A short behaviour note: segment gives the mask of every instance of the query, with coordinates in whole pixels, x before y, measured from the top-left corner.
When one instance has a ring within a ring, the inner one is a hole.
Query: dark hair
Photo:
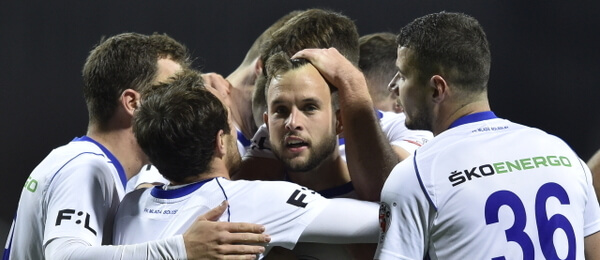
[[[348,17],[340,13],[328,10],[318,9],[309,9],[297,14],[271,35],[271,39],[265,42],[261,48],[261,53],[260,58],[265,67],[262,77],[268,77],[267,72],[267,60],[276,53],[283,52],[290,57],[298,51],[308,48],[327,48],[334,47],[351,62],[356,65],[359,59],[358,32],[355,23]],[[256,82],[252,100],[255,121],[259,121],[259,119],[266,108],[265,84],[261,84],[267,81],[259,77]]]
[[[140,92],[146,87],[152,84],[156,77],[158,67],[157,62],[159,58],[168,58],[179,63],[184,67],[188,66],[189,58],[185,46],[166,35],[154,34],[149,36],[136,33],[123,33],[101,41],[90,53],[82,70],[83,82],[83,93],[86,102],[91,123],[98,123],[102,128],[114,114],[117,107],[118,99],[122,92],[127,89],[132,89]]]
[[[291,59],[286,53],[282,52],[278,52],[270,56],[267,62],[265,67],[267,70],[266,74],[269,76],[263,78],[265,79],[264,85],[265,83],[264,96],[266,97],[268,93],[269,87],[271,83],[272,79],[289,71],[297,69],[310,64],[309,60],[303,59]],[[327,82],[331,94],[332,108],[335,110],[339,109],[339,100],[338,95],[337,88]]]
[[[369,91],[374,102],[376,103],[389,97],[391,94],[387,87],[388,84],[392,79],[397,71],[396,65],[397,51],[396,35],[388,32],[381,32],[365,35],[359,38],[360,54],[358,65],[365,77],[369,87]]]
[[[133,131],[141,148],[164,177],[171,181],[184,183],[186,178],[210,171],[209,167],[215,150],[217,133],[222,129],[226,135],[230,133],[227,110],[220,100],[206,89],[200,73],[192,70],[184,70],[167,83],[160,83],[142,94],[142,100],[141,105],[134,115]]]
[[[271,39],[272,34],[279,29],[288,21],[293,17],[302,12],[301,11],[296,10],[287,14],[280,18],[276,21],[269,27],[255,40],[250,48],[247,53],[242,64],[247,65],[255,59],[260,56],[260,51],[262,46]]]
[[[398,44],[411,50],[413,54],[409,60],[417,70],[422,81],[435,74],[440,74],[448,81],[454,84],[460,89],[470,92],[486,91],[491,62],[491,56],[488,42],[485,33],[477,20],[465,14],[441,12],[420,17],[402,28],[397,38]]]

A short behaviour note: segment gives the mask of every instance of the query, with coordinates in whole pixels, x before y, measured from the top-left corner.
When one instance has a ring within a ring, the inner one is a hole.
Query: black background
[[[20,192],[27,177],[31,171],[53,148],[68,143],[73,137],[84,135],[86,131],[87,115],[81,92],[81,68],[88,53],[103,35],[108,36],[124,32],[165,33],[185,44],[196,58],[194,65],[206,72],[212,71],[226,75],[237,67],[255,38],[276,19],[293,10],[317,7],[339,11],[355,20],[361,35],[381,31],[397,32],[403,25],[422,15],[443,10],[463,12],[472,15],[480,21],[487,33],[492,48],[492,68],[489,91],[492,108],[498,116],[543,129],[566,140],[583,160],[587,160],[600,146],[600,120],[597,112],[600,57],[597,40],[600,27],[598,1],[524,1],[520,0],[496,1],[346,1],[286,1],[264,0],[240,1],[222,0],[213,1],[1,1],[0,6],[0,156],[2,183],[0,230],[0,241],[3,241],[16,208]]]

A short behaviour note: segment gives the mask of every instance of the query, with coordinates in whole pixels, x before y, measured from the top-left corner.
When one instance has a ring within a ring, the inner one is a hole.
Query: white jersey
[[[33,171],[26,182],[22,191],[16,215],[6,245],[3,259],[45,259],[44,248],[51,240],[61,237],[72,237],[80,239],[91,245],[109,244],[112,236],[112,218],[119,202],[124,195],[124,187],[126,183],[126,176],[120,163],[106,148],[85,136],[81,138],[76,138],[67,145],[54,149]]]
[[[309,243],[308,243],[298,243],[293,251],[298,260],[320,260],[335,259],[339,260],[348,259],[353,259],[353,256],[349,250],[348,245],[340,244]],[[319,191],[317,192],[326,198],[346,198],[357,199],[357,195],[351,182],[345,184],[337,187]]]
[[[381,111],[377,111],[379,122],[383,132],[391,145],[399,147],[410,153],[414,152],[419,147],[434,137],[430,131],[416,130],[407,129],[404,123],[406,118],[404,113],[398,113]],[[276,158],[271,150],[271,146],[269,140],[269,131],[265,124],[261,125],[251,141],[252,143],[245,155],[246,157]],[[344,138],[338,138],[339,143],[340,155],[345,161],[346,159]]]
[[[179,188],[164,190],[161,185],[153,188],[137,190],[127,194],[120,206],[115,219],[114,234],[114,244],[126,244],[137,243],[171,236],[183,233],[198,216],[219,205],[222,201],[227,200],[229,204],[226,212],[221,216],[220,221],[235,222],[247,222],[265,225],[265,232],[271,236],[271,242],[266,245],[266,253],[274,246],[279,246],[290,249],[294,247],[300,236],[305,231],[306,227],[330,205],[335,204],[317,193],[293,183],[278,181],[232,181],[219,177],[188,185]],[[375,204],[352,200],[351,205],[366,211],[365,216],[354,216],[361,222],[369,222],[371,210],[375,218],[377,208]],[[357,228],[353,225],[344,224],[337,219],[330,219],[328,223],[322,224],[330,229],[336,229],[347,232]],[[374,235],[373,243],[377,235],[377,222],[373,221]],[[355,230],[351,232],[361,233]]]
[[[459,119],[447,130],[438,135],[393,169],[382,190],[380,212],[380,223],[382,231],[376,259],[423,259],[426,255],[431,259],[584,259],[584,237],[600,231],[600,208],[593,189],[591,175],[587,167],[565,142],[540,130],[497,118],[489,111],[469,115]]]

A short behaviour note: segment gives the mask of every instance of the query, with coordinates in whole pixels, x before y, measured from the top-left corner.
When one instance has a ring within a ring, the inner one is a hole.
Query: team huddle
[[[267,28],[256,40],[237,69],[226,77],[194,69],[186,46],[163,34],[122,33],[102,41],[92,49],[83,68],[84,95],[89,115],[88,133],[52,151],[32,172],[23,189],[15,218],[5,247],[3,259],[455,259],[600,259],[600,208],[590,169],[564,141],[543,131],[498,117],[490,108],[487,94],[491,56],[486,34],[477,19],[461,13],[440,12],[419,17],[402,28],[399,34],[381,33],[360,36],[353,20],[337,12],[320,9],[292,11]]]

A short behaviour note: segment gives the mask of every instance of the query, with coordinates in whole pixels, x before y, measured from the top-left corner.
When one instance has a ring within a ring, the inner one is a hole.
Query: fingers
[[[218,249],[217,253],[222,256],[222,259],[256,259],[256,255],[264,253],[265,249],[263,246],[243,245],[221,245]]]
[[[221,236],[220,242],[223,244],[248,244],[267,243],[271,241],[271,237],[269,235],[255,232],[253,233],[245,232],[241,233],[237,233],[229,232],[231,233],[226,233]]]
[[[225,199],[220,205],[214,208],[202,215],[198,217],[198,220],[205,220],[216,221],[224,212],[227,208],[228,203]]]

